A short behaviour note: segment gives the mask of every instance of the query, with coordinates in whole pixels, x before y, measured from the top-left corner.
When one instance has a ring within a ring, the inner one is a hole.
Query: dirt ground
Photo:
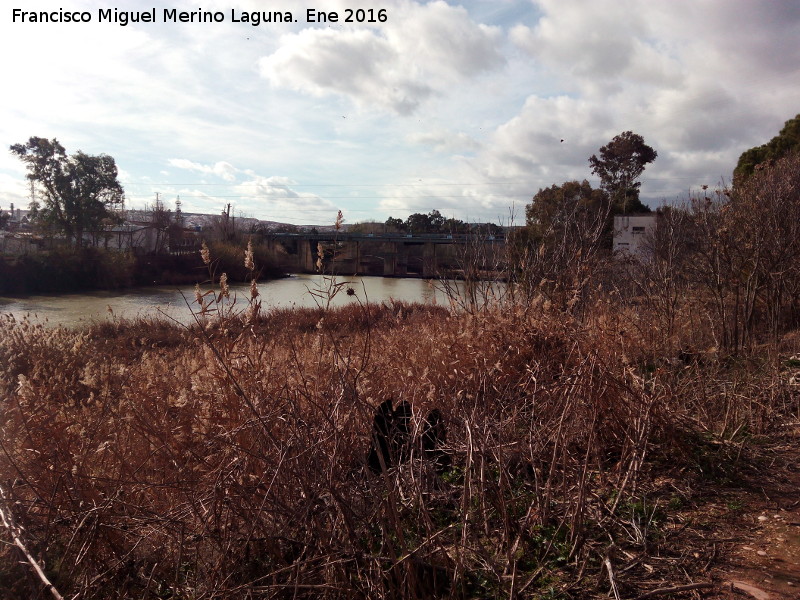
[[[661,560],[674,560],[674,568],[655,569],[662,577],[638,586],[640,593],[631,595],[632,599],[667,598],[787,600],[800,600],[800,422],[789,425],[790,432],[779,440],[755,448],[748,460],[749,466],[738,472],[733,480],[695,490],[690,505],[671,518],[666,526],[667,546],[673,550]],[[665,572],[673,574],[673,580],[663,576]]]
[[[733,588],[718,594],[720,598],[750,597],[761,599],[800,599],[800,446],[800,426],[794,423],[794,431],[778,444],[765,449],[760,471],[744,474],[742,490],[729,490],[730,498],[726,499],[726,506],[741,506],[739,516],[717,534],[731,539],[722,543],[720,559],[710,572],[715,581],[733,582]]]

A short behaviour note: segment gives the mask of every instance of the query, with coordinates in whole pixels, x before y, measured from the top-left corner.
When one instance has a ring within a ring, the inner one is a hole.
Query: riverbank
[[[191,309],[197,308],[194,285],[180,286],[149,286],[117,291],[93,291],[74,294],[68,293],[14,297],[0,296],[0,315],[12,315],[18,322],[27,317],[35,324],[44,324],[48,327],[86,328],[94,323],[118,319],[129,319],[165,316],[185,324],[193,323]],[[411,278],[353,277],[335,277],[339,292],[330,301],[330,306],[343,306],[362,303],[402,302],[449,305],[450,298],[446,292],[461,293],[464,287],[460,282],[434,282]],[[327,276],[302,274],[257,283],[263,309],[300,307],[309,308],[328,304],[329,297],[326,291],[333,280]],[[250,284],[232,284],[228,286],[231,298],[237,299],[237,307],[244,308],[251,293]]]
[[[796,364],[786,354],[797,342],[749,356],[672,359],[670,355],[654,357],[645,335],[621,337],[633,315],[599,307],[581,323],[543,307],[501,306],[471,313],[398,302],[244,313],[235,318],[214,300],[198,326],[184,328],[166,321],[110,321],[86,330],[51,329],[7,320],[0,323],[0,395],[3,399],[1,487],[33,555],[60,593],[91,599],[118,596],[241,597],[249,593],[281,597],[285,591],[318,598],[435,597],[587,598],[606,594],[612,586],[626,599],[669,587],[702,583],[710,597],[724,597],[723,585],[709,576],[726,554],[724,522],[743,515],[733,502],[706,518],[712,497],[764,472],[765,448],[788,433],[785,425],[800,418],[800,398],[791,385]],[[377,406],[388,400],[410,404],[412,443],[386,474],[367,467]],[[7,544],[0,549],[0,584],[9,598],[42,584]],[[435,409],[441,416],[435,461],[426,458],[426,425]]]
[[[119,290],[145,286],[174,285],[191,285],[209,280],[209,266],[204,264],[199,252],[180,254],[149,254],[143,255],[92,248],[60,249],[17,256],[0,256],[0,295],[25,295],[51,293],[69,293],[97,290]],[[224,243],[212,244],[214,261],[211,267],[218,277],[224,271],[231,282],[246,282],[253,275],[244,267],[244,248]],[[255,246],[254,251],[259,280],[266,280],[286,276],[283,272],[272,265],[262,248]]]

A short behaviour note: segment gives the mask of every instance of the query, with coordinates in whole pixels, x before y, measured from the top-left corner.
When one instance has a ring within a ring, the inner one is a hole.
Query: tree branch
[[[55,600],[65,600],[62,596],[49,580],[43,570],[35,559],[28,550],[19,534],[19,528],[14,525],[10,511],[6,506],[6,495],[0,486],[0,499],[3,503],[0,503],[0,520],[5,527],[9,532],[15,544],[23,554],[26,560],[43,584],[46,590],[49,590]]]

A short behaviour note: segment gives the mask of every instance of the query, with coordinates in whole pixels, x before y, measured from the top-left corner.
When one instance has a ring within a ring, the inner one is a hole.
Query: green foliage
[[[386,220],[385,224],[388,230],[405,231],[405,222],[401,219],[394,217],[390,217]]]
[[[626,214],[633,212],[650,212],[650,209],[639,200],[639,189],[642,183],[637,181],[643,172],[646,165],[654,161],[658,154],[653,148],[646,144],[641,136],[630,131],[626,131],[616,136],[606,145],[600,148],[600,158],[593,154],[589,159],[593,174],[597,175],[601,181],[601,188],[608,192],[612,197],[614,204],[613,212]]]
[[[726,506],[729,511],[735,513],[740,513],[744,508],[743,502],[739,499],[731,499],[726,502]]]
[[[646,498],[641,498],[637,499],[632,499],[624,504],[622,507],[623,514],[629,519],[641,522],[650,522],[656,524],[663,523],[666,519],[666,514],[664,510],[659,507],[657,501],[655,505],[649,505]]]
[[[79,250],[61,249],[45,254],[34,254],[24,255],[15,261],[0,260],[0,293],[25,294],[61,292],[71,292],[90,289],[116,289],[131,286],[134,282],[134,271],[135,259],[127,253],[109,252],[93,248],[84,248]]]
[[[416,233],[434,233],[442,231],[445,219],[438,210],[432,210],[429,214],[416,213],[409,215],[405,223],[406,230]]]
[[[0,258],[0,294],[27,294],[72,292],[101,289],[118,289],[136,286],[161,285],[182,285],[198,283],[208,279],[208,271],[197,253],[178,255],[160,254],[138,255],[89,247],[80,249],[62,248],[44,253],[23,255],[14,260]],[[220,241],[212,246],[216,274],[227,273],[230,281],[249,281],[252,276],[244,265],[244,247]],[[253,249],[256,274],[263,278],[280,277],[283,273],[272,265],[265,247],[257,244]]]
[[[607,194],[603,190],[593,189],[587,179],[581,182],[575,181],[566,182],[559,186],[553,184],[550,188],[540,189],[533,198],[532,203],[526,206],[526,224],[535,241],[541,241],[562,239],[564,231],[576,224],[576,214],[585,215],[600,214],[607,202]]]
[[[670,497],[668,501],[667,508],[671,511],[678,511],[686,507],[686,502],[684,498],[679,495],[675,494]]]
[[[734,183],[739,184],[751,176],[759,165],[778,159],[792,152],[800,151],[800,113],[795,118],[788,120],[777,136],[773,137],[768,143],[748,149],[741,154],[734,172]]]
[[[38,223],[65,235],[77,247],[83,246],[83,232],[98,231],[111,224],[118,223],[119,219],[113,210],[122,207],[124,200],[124,191],[117,178],[117,168],[113,157],[104,154],[93,156],[79,151],[71,156],[67,156],[65,149],[56,139],[50,140],[32,136],[26,144],[13,144],[9,150],[27,165],[28,173],[27,178],[36,186],[39,197],[43,198],[43,205],[35,205],[33,215]]]
[[[426,214],[420,213],[411,214],[405,221],[398,218],[392,217],[388,218],[384,224],[387,231],[410,232],[415,234],[432,233],[455,234],[473,234],[496,235],[502,233],[502,228],[492,223],[472,225],[461,220],[453,218],[446,218],[436,209]]]

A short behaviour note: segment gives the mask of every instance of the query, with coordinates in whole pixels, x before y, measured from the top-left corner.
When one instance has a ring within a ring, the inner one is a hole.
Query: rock
[[[729,583],[731,591],[736,592],[743,592],[758,600],[770,600],[771,595],[760,589],[748,583],[740,581],[731,581]]]

